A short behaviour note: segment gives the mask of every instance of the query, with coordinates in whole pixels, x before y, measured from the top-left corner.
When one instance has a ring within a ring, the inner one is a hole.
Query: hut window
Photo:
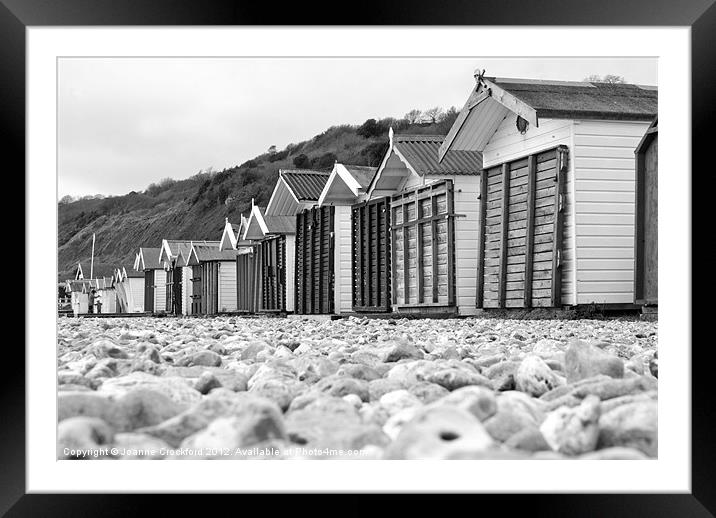
[[[517,129],[520,133],[524,135],[527,131],[528,127],[528,123],[525,119],[520,116],[518,116],[516,120],[516,125]]]

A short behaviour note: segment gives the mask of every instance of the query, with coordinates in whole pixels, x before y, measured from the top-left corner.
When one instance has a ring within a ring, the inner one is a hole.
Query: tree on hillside
[[[293,158],[293,163],[295,167],[301,169],[305,169],[310,167],[311,163],[309,159],[305,154],[302,153]]]
[[[277,149],[275,145],[271,145],[268,149],[267,153],[272,154],[276,153]]]
[[[337,160],[337,156],[333,153],[325,153],[325,154],[318,158],[313,159],[312,167],[318,169],[331,169]]]
[[[444,111],[442,107],[436,106],[425,111],[424,114],[426,117],[430,119],[433,124],[439,122],[444,115]]]
[[[371,118],[365,121],[356,131],[358,135],[364,138],[378,137],[384,135],[388,130],[388,125],[385,120],[377,121]]]
[[[417,109],[413,109],[404,115],[404,119],[408,121],[410,124],[414,124],[419,123],[422,118],[423,115],[421,111]]]
[[[74,200],[74,198],[73,197],[69,195],[65,195],[59,200],[58,204],[68,204],[73,202]]]
[[[604,75],[602,78],[598,75],[594,74],[588,76],[583,80],[586,82],[606,83],[615,84],[622,84],[626,83],[624,77],[616,75],[610,74]]]

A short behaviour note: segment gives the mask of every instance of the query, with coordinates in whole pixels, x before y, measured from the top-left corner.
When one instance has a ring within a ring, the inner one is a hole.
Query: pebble
[[[656,409],[658,402],[658,323],[623,320],[406,319],[396,315],[390,320],[351,317],[330,321],[257,317],[66,319],[58,320],[58,458],[63,444],[115,446],[124,452],[113,458],[192,458],[191,454],[152,455],[145,452],[198,444],[223,449],[251,447],[250,458],[487,459],[638,459],[657,457]],[[360,449],[364,455],[325,454],[326,449]],[[312,456],[300,450],[289,455],[287,447],[314,446],[320,453]]]

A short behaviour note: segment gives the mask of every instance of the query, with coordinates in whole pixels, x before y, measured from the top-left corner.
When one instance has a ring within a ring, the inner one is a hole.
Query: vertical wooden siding
[[[335,209],[332,205],[304,210],[297,215],[296,234],[296,273],[295,277],[296,307],[296,312],[300,314],[331,314],[334,309],[334,243],[333,236]]]
[[[219,308],[220,312],[235,312],[237,309],[236,272],[236,265],[235,261],[221,261],[219,264]]]
[[[154,276],[155,270],[145,270],[145,277],[144,296],[145,310],[148,312],[154,312]]]
[[[166,275],[164,271],[160,269],[154,269],[154,301],[153,306],[155,312],[162,312],[166,311]]]
[[[286,238],[282,235],[263,240],[260,245],[261,249],[262,263],[262,296],[261,309],[265,311],[285,311],[286,291],[285,287],[286,281]]]
[[[510,162],[536,153],[554,148],[559,145],[565,145],[574,152],[575,147],[574,138],[575,121],[560,119],[540,119],[538,127],[529,126],[525,134],[520,134],[516,127],[516,115],[510,112],[490,138],[483,152],[483,168],[488,169],[506,162]],[[569,160],[564,189],[565,196],[563,225],[562,268],[562,304],[576,304],[576,245],[575,241],[574,170],[574,160]]]
[[[352,306],[355,311],[376,312],[386,312],[391,310],[390,290],[391,264],[390,257],[390,199],[385,197],[354,205],[351,211],[352,241]]]
[[[391,200],[391,208],[392,302],[394,307],[447,306],[455,306],[454,207],[452,180],[441,181],[393,196]]]
[[[636,236],[635,257],[635,302],[639,304],[658,304],[658,133],[655,132],[650,143],[645,148],[638,151],[636,157],[636,186],[635,229]]]
[[[334,312],[338,314],[352,311],[352,249],[351,226],[351,207],[344,205],[335,206],[334,229]]]
[[[483,173],[481,185],[481,215],[479,244],[477,306],[483,308],[528,307],[553,307],[561,305],[562,255],[562,243],[564,208],[564,181],[567,171],[567,147],[561,146],[552,150],[541,152],[487,169]]]
[[[192,308],[191,310],[192,314],[205,314],[205,310],[203,294],[203,285],[202,280],[204,267],[201,264],[192,266],[192,278],[191,287],[192,285],[191,304]]]
[[[218,262],[205,262],[201,264],[202,268],[201,282],[202,286],[202,298],[205,314],[210,315],[217,314],[219,310],[218,305]]]
[[[236,265],[237,269],[237,307],[238,311],[247,312],[251,313],[256,312],[258,304],[257,295],[257,280],[260,276],[257,267],[257,253],[251,252],[237,255]]]

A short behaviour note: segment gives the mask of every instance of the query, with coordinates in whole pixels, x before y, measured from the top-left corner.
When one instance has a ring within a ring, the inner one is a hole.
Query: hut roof
[[[342,164],[351,175],[363,189],[367,188],[376,172],[378,168],[377,167],[361,166]]]
[[[237,254],[236,250],[221,250],[217,247],[212,245],[194,244],[190,250],[188,264],[195,265],[201,262],[218,261],[230,261],[235,259]]]
[[[438,161],[438,151],[443,142],[445,137],[440,135],[393,135],[393,147],[404,160],[408,162],[411,168],[419,175],[434,174],[459,175],[478,175],[482,169],[482,156],[480,152],[474,151],[449,151],[441,162]]]
[[[283,179],[298,201],[317,201],[330,174],[331,173],[302,169],[281,169],[278,174]]]
[[[264,220],[268,229],[268,234],[290,234],[295,233],[295,217],[289,216],[279,216],[281,215],[267,216],[264,215]]]
[[[505,78],[489,78],[489,81],[513,95],[536,110],[539,117],[554,118],[591,118],[625,120],[650,120],[657,115],[658,94],[657,87],[620,83],[552,81]]]
[[[160,257],[161,252],[161,248],[140,247],[139,256],[139,270],[156,269],[161,268]]]

